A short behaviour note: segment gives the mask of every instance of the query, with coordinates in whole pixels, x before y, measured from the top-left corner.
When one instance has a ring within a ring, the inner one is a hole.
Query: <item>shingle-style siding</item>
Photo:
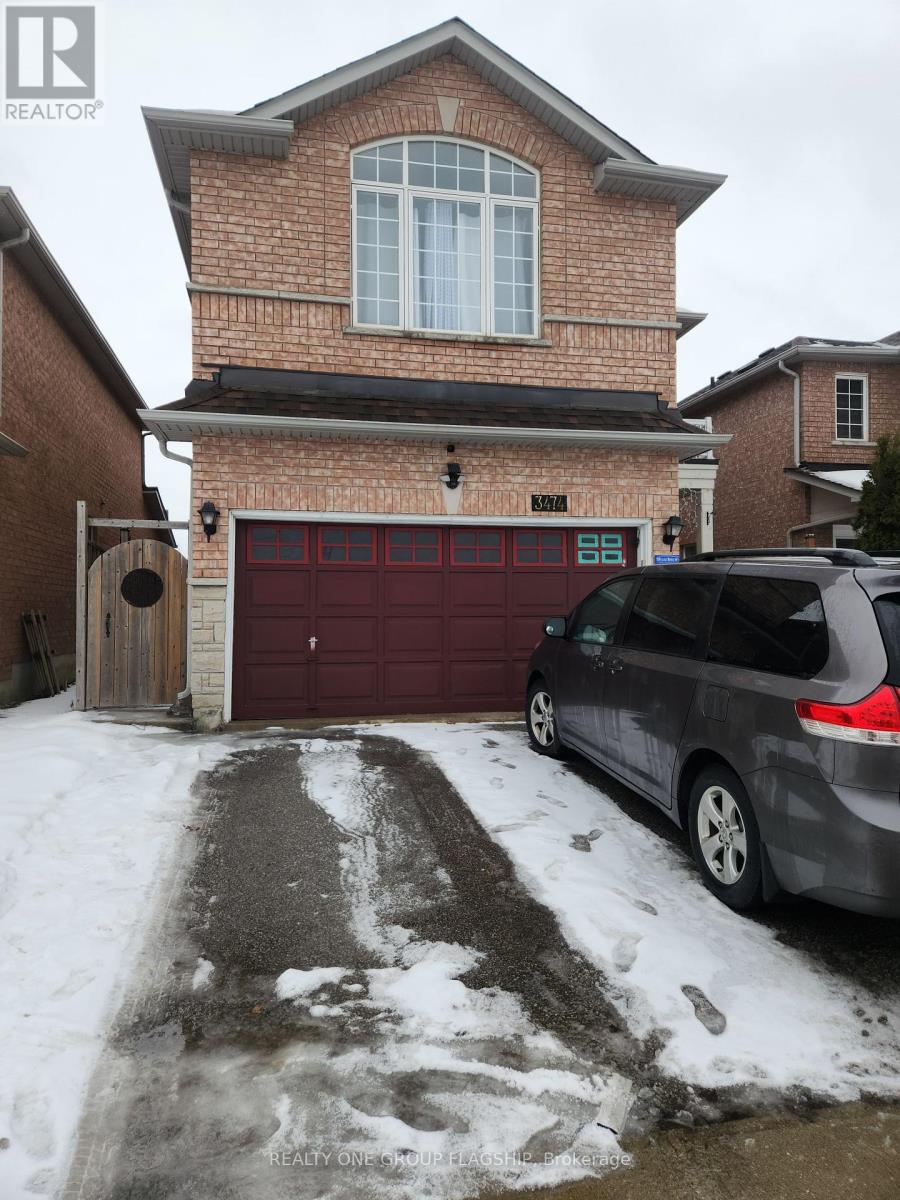
[[[889,365],[872,360],[861,362],[805,362],[801,364],[801,458],[805,461],[867,465],[872,461],[874,451],[871,444],[879,437],[900,431],[900,364]],[[835,377],[840,374],[867,375],[869,400],[869,444],[835,440]]]
[[[313,118],[297,129],[286,161],[201,152],[192,155],[192,280],[197,284],[344,297],[351,291],[351,226],[350,155],[353,147],[380,137],[418,133],[469,138],[514,154],[541,171],[541,309],[543,314],[672,322],[675,317],[675,208],[670,204],[594,193],[592,162],[463,64],[449,56],[435,60],[363,96]],[[194,374],[208,378],[211,364],[231,364],[331,372],[658,391],[668,403],[674,403],[675,337],[674,330],[547,322],[539,332],[550,345],[511,345],[498,341],[346,333],[351,320],[350,305],[201,293],[193,296]],[[436,97],[457,97],[460,102],[454,131],[443,130]]]
[[[791,378],[779,373],[770,375],[728,395],[711,407],[691,411],[691,416],[712,415],[714,432],[733,434],[731,442],[716,449],[719,461],[714,504],[715,548],[734,548],[758,546],[783,546],[788,544],[787,529],[808,520],[808,503],[805,485],[785,478],[784,469],[793,464],[793,387]]]
[[[21,626],[21,612],[32,609],[47,613],[53,649],[65,659],[74,654],[75,512],[77,499],[86,499],[91,516],[155,516],[145,509],[139,430],[104,384],[16,263],[14,252],[6,252],[3,263],[2,314],[2,391],[0,395],[0,430],[27,448],[24,459],[0,455],[0,702],[22,697],[17,690],[30,661]],[[107,534],[97,542],[111,545],[116,535]]]

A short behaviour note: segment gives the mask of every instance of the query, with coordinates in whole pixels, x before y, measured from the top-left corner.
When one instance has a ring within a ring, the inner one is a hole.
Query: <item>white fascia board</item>
[[[443,53],[455,53],[482,73],[498,73],[509,85],[509,91],[521,90],[530,95],[538,106],[544,106],[597,144],[597,158],[612,154],[636,163],[651,163],[650,159],[552,86],[458,18],[453,18],[434,27],[374,53],[246,110],[245,114],[274,117],[305,110],[319,111],[343,101],[348,93],[358,95],[389,78],[394,78],[420,63]]]
[[[676,451],[685,458],[731,441],[731,434],[681,433],[662,434],[643,432],[460,425],[420,422],[371,421],[307,417],[293,417],[150,409],[140,414],[147,427],[177,441],[189,441],[196,433],[247,433],[272,436],[326,436],[415,440],[450,440],[492,443],[529,443],[575,445],[602,445]]]
[[[676,322],[681,326],[676,335],[676,339],[680,338],[691,331],[704,321],[708,315],[708,313],[676,308]]]
[[[792,469],[785,472],[786,477],[832,493],[838,494],[854,501],[858,501],[862,494],[861,489],[856,489],[830,481],[824,480],[817,476],[801,469],[794,470]]]
[[[674,203],[676,207],[676,224],[680,224],[724,183],[728,176],[685,168],[609,158],[594,167],[594,189],[599,193],[630,195]]]

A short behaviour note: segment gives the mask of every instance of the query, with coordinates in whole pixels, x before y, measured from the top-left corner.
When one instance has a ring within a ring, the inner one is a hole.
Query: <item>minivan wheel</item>
[[[559,738],[555,709],[552,696],[543,679],[537,679],[528,689],[525,712],[528,735],[533,749],[542,754],[552,757],[560,757],[564,751]]]
[[[712,764],[700,772],[691,789],[689,812],[689,830],[693,854],[707,888],[723,902],[734,910],[747,910],[758,906],[762,900],[762,859],[759,829],[747,792],[737,775],[724,765]]]

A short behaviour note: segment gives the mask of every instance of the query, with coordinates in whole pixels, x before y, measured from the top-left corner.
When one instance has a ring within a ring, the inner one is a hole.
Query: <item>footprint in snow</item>
[[[572,848],[580,851],[587,852],[591,852],[591,843],[602,835],[602,831],[598,829],[593,829],[587,834],[573,834],[570,844]]]
[[[490,785],[496,789],[501,790],[504,788],[504,784],[502,780],[498,777],[490,778]]]
[[[711,1002],[702,990],[694,985],[682,985],[681,989],[683,993],[693,1006],[696,1017],[710,1033],[717,1036],[723,1033],[727,1024],[726,1017]]]
[[[482,742],[483,748],[497,748],[500,744],[494,740],[489,738],[485,738]]]
[[[549,795],[542,791],[538,791],[536,794],[536,798],[541,799],[559,808],[567,808],[568,806],[565,802],[554,796]]]
[[[613,891],[638,909],[651,915],[658,915],[658,910],[650,903],[631,896],[616,887]]]
[[[564,865],[560,860],[554,860],[544,868],[544,874],[554,881],[558,880],[563,873]]]
[[[515,765],[508,763],[504,761],[498,756],[491,759],[491,763],[497,764],[504,768],[513,770],[517,769]]]
[[[524,821],[519,821],[495,826],[490,828],[492,833],[496,833],[519,830],[525,827],[528,822]]]
[[[637,956],[637,948],[642,936],[635,934],[628,934],[620,938],[613,947],[612,952],[613,963],[620,972],[627,973],[633,965]]]

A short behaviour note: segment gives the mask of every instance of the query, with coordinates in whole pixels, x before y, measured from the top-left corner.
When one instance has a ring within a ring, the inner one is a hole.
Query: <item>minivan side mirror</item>
[[[566,626],[567,622],[565,617],[552,617],[545,620],[543,624],[543,629],[546,636],[551,637],[564,637],[566,632]]]

